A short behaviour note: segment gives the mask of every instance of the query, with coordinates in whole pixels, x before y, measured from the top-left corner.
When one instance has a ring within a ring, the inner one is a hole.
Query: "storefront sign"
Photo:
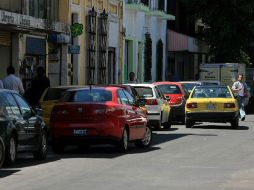
[[[80,54],[80,46],[78,45],[70,45],[69,48],[69,53],[72,54]]]
[[[44,56],[46,53],[46,43],[45,39],[37,38],[27,37],[26,42],[26,54],[29,55],[40,55]]]
[[[49,34],[48,37],[48,41],[53,43],[66,44],[70,43],[70,36],[65,34]]]
[[[9,24],[22,27],[29,28],[39,29],[44,30],[48,30],[47,20],[33,17],[26,15],[19,14],[11,12],[0,10],[0,24]],[[61,33],[68,33],[70,32],[69,25],[59,22],[54,22],[53,20],[52,25],[53,27],[49,29],[52,31],[53,31]]]

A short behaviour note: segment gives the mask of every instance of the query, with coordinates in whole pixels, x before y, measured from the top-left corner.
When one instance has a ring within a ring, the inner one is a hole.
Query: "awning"
[[[208,51],[208,46],[206,42],[186,35],[175,32],[171,30],[168,30],[168,36],[169,51],[173,52],[186,51],[192,53],[207,53]]]

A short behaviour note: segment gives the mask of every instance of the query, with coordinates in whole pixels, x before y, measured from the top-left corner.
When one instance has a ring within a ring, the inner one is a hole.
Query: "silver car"
[[[133,86],[138,93],[140,98],[140,99],[144,99],[146,101],[145,106],[147,110],[148,117],[150,124],[156,128],[157,129],[161,129],[162,124],[165,128],[170,128],[171,126],[170,111],[170,107],[167,100],[156,86],[152,84],[129,84],[127,85]],[[169,97],[168,97],[166,98],[171,98]]]

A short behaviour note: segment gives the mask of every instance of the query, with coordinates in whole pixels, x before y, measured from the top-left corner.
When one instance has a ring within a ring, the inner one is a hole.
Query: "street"
[[[228,124],[224,125],[213,124],[207,125],[197,125],[191,129],[187,129],[182,125],[173,125],[170,130],[154,131],[153,146],[146,150],[139,149],[132,146],[127,154],[120,154],[114,147],[108,146],[94,146],[82,153],[73,147],[70,147],[63,155],[57,155],[50,151],[46,162],[42,162],[34,161],[31,155],[20,155],[14,168],[4,168],[0,170],[0,190],[42,190],[51,189],[58,190],[71,189],[75,190],[79,189],[128,190],[142,189],[193,190],[217,190],[221,189],[226,190],[242,190],[253,189],[254,185],[254,154],[253,150],[254,144],[254,115],[247,117],[246,122],[241,122],[238,130],[234,130],[230,129]]]

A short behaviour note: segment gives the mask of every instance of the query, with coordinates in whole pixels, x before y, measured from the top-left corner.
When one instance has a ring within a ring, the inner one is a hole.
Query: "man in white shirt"
[[[10,66],[7,68],[7,72],[8,76],[3,79],[3,85],[5,89],[13,90],[21,94],[22,95],[24,94],[24,90],[22,82],[19,78],[14,75],[15,74],[15,70],[14,67]]]
[[[241,120],[244,121],[245,119],[246,114],[245,111],[245,104],[244,106],[245,95],[247,92],[247,87],[245,83],[243,81],[243,74],[239,74],[238,76],[238,80],[235,82],[234,83],[232,87],[232,90],[237,98],[238,104],[239,107]]]
[[[0,82],[0,89],[1,89],[5,88],[3,87],[3,83],[1,79]]]

